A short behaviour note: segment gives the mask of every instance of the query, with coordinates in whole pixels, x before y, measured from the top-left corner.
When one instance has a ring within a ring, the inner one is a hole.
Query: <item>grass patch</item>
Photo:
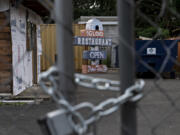
[[[21,102],[11,103],[13,102],[10,103],[0,102],[0,106],[8,105],[11,106],[9,105],[14,106],[21,106],[29,104],[27,103]]]

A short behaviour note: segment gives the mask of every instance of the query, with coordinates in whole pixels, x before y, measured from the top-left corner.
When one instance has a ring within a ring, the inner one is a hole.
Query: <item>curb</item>
[[[26,104],[38,104],[44,100],[0,100],[0,103],[5,104],[23,104],[21,103]]]
[[[120,68],[108,68],[108,72],[106,73],[115,73],[119,72]]]
[[[4,94],[0,94],[0,103],[5,104],[14,104],[18,103],[17,104],[21,103],[30,104],[38,104],[44,101],[50,100],[51,97],[47,95],[48,96],[44,95],[36,95],[38,96],[34,95],[35,96],[31,95],[30,96],[28,95],[22,95],[14,96],[11,94],[2,93]]]

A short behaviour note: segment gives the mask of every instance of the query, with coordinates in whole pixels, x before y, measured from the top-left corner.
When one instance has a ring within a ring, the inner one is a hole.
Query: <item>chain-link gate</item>
[[[50,0],[40,0],[36,1],[20,0],[8,1],[6,2],[2,0],[0,7],[0,64],[0,79],[1,99],[0,108],[1,112],[0,119],[0,134],[4,135],[15,134],[21,135],[46,134],[50,135],[85,134],[100,134],[145,135],[176,135],[180,132],[179,109],[179,53],[179,39],[171,36],[174,35],[179,36],[179,24],[180,17],[178,0],[145,0],[117,0],[117,8],[119,19],[119,36],[111,38],[117,38],[119,42],[119,53],[120,67],[118,72],[98,75],[93,74],[89,75],[74,73],[73,68],[72,38],[73,34],[71,26],[72,22],[72,1],[57,0],[55,4]],[[32,70],[27,70],[24,68],[34,66],[28,64],[32,62],[37,67],[41,55],[50,60],[42,50],[38,53],[38,45],[40,41],[35,38],[40,37],[39,32],[39,18],[35,14],[41,14],[47,23],[55,22],[57,25],[57,49],[58,55],[57,64],[52,66],[50,69],[40,74],[38,68],[26,68]],[[41,6],[46,8],[51,17],[47,19],[42,11],[37,11],[36,3],[41,3]],[[16,96],[11,95],[13,89],[21,90],[30,87],[26,92]],[[151,38],[141,37],[137,37],[137,35],[144,35]],[[37,82],[41,85],[32,85]],[[14,88],[16,83],[21,84]],[[26,43],[24,47],[21,42]],[[53,98],[52,102],[49,97]],[[146,30],[150,30],[149,34]],[[16,35],[20,35],[17,39]],[[143,80],[138,78],[146,78]]]
[[[144,85],[144,81],[141,80],[132,86],[128,88],[124,94],[116,98],[110,98],[100,103],[96,106],[89,102],[84,102],[79,104],[75,106],[72,106],[65,98],[62,93],[58,92],[57,87],[58,89],[56,82],[57,82],[53,76],[53,74],[58,74],[58,70],[54,67],[52,67],[46,72],[42,73],[40,78],[41,78],[40,84],[47,93],[52,96],[55,102],[59,104],[63,108],[57,111],[51,113],[47,115],[47,124],[49,128],[49,132],[53,134],[71,134],[74,132],[81,134],[86,133],[87,129],[88,126],[92,124],[98,120],[102,117],[109,115],[118,110],[120,105],[129,101],[135,102],[142,98],[142,93],[141,91]],[[83,75],[75,74],[75,82],[80,85],[83,86],[90,88],[95,88],[101,90],[106,90],[119,91],[120,87],[114,86],[113,88],[113,84],[117,85],[121,84],[117,81],[114,81],[106,79],[96,78],[90,77]],[[83,116],[77,111],[84,108],[89,108],[92,112],[90,113],[91,115],[86,121]],[[60,123],[58,118],[62,119],[66,119],[67,121],[70,119],[69,123],[64,124],[64,122]],[[52,83],[52,86],[48,88],[45,84],[45,80]],[[81,123],[77,123],[73,121],[70,117],[74,117]],[[64,129],[60,127],[68,127],[67,130],[61,131]],[[51,127],[51,125],[53,125],[56,127]],[[58,126],[59,122],[60,126]],[[57,127],[56,126],[57,123]]]

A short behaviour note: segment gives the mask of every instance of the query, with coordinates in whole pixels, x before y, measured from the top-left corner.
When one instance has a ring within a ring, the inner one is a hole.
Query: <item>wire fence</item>
[[[1,104],[0,108],[1,112],[0,119],[0,134],[5,135],[16,134],[21,135],[48,134],[78,134],[107,135],[111,134],[134,135],[176,135],[180,132],[179,107],[179,70],[179,39],[167,37],[166,34],[173,35],[175,31],[178,38],[178,26],[174,22],[180,19],[179,11],[174,7],[178,2],[163,0],[158,2],[151,0],[145,1],[141,0],[135,1],[128,0],[124,3],[134,9],[133,13],[135,17],[133,21],[135,28],[131,32],[137,35],[143,34],[143,30],[150,27],[154,31],[153,35],[150,35],[151,39],[143,37],[144,40],[139,40],[139,37],[134,38],[135,47],[130,45],[120,31],[119,36],[110,38],[117,39],[121,46],[124,45],[130,52],[134,58],[134,65],[136,69],[133,73],[136,79],[131,77],[132,81],[128,87],[124,85],[124,81],[122,77],[119,82],[122,64],[118,71],[112,73],[83,75],[78,73],[70,74],[59,69],[58,65],[52,62],[50,57],[38,47],[40,36],[44,29],[39,29],[38,17],[33,18],[34,13],[26,10],[22,6],[24,1],[21,0],[16,2],[12,2],[10,9],[0,12],[0,64],[0,78]],[[52,7],[52,1],[40,1],[50,12],[51,16],[46,23],[53,21],[67,31],[69,35],[74,36],[72,29],[67,26],[62,19],[59,19]],[[76,88],[75,94],[67,96],[73,96],[73,102],[68,100],[65,90],[58,90],[63,88],[64,82],[62,82],[63,78]],[[49,70],[40,74],[40,68],[38,69],[40,54],[50,62],[52,66]],[[23,89],[27,89],[26,91],[16,96],[10,95],[16,91]],[[20,17],[14,17],[12,12],[16,12],[17,9]],[[122,55],[118,53],[115,60],[121,64],[118,60]],[[131,19],[128,14],[122,13]],[[169,21],[166,25],[161,23]],[[142,24],[145,29],[141,29]],[[129,29],[127,25],[124,29]],[[128,122],[123,122],[125,118]],[[117,2],[117,8],[120,6]],[[130,113],[126,110],[133,111]],[[37,120],[39,120],[39,126]]]

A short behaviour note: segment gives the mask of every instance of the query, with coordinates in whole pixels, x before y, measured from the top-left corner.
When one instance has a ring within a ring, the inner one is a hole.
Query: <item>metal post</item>
[[[117,7],[119,20],[119,52],[120,72],[121,88],[122,92],[121,94],[125,92],[125,89],[134,84],[134,76],[135,72],[134,67],[135,63],[134,58],[134,50],[133,52],[134,46],[134,0],[118,0],[118,5]],[[137,135],[137,131],[136,124],[137,123],[136,118],[136,103],[129,102],[124,104],[123,104],[121,108],[121,135]]]
[[[55,15],[56,25],[57,51],[57,58],[58,66],[60,74],[59,79],[59,90],[64,94],[66,99],[71,102],[74,100],[75,94],[74,74],[74,69],[73,48],[72,35],[73,37],[72,30],[72,0],[56,0],[55,3]]]

